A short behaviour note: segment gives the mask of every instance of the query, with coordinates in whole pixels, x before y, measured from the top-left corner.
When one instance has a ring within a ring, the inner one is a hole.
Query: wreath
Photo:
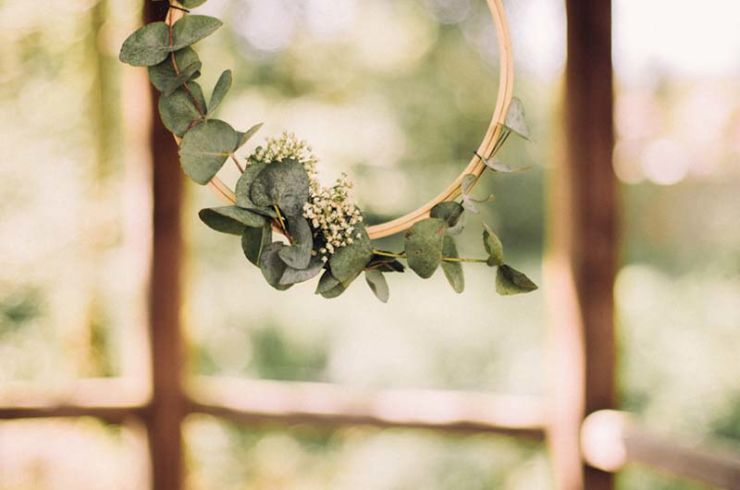
[[[120,61],[131,65],[148,67],[150,81],[160,93],[158,107],[162,123],[177,139],[182,170],[197,184],[210,185],[231,205],[200,210],[199,218],[214,231],[240,236],[245,257],[260,269],[268,284],[281,291],[319,276],[316,293],[326,298],[337,298],[363,273],[370,288],[381,301],[388,302],[389,290],[385,274],[405,272],[407,266],[422,279],[430,278],[440,267],[455,292],[464,291],[463,263],[479,263],[496,269],[496,290],[501,296],[530,292],[538,288],[529,278],[506,263],[502,242],[488,225],[482,224],[482,239],[485,258],[460,258],[454,237],[462,231],[468,214],[478,214],[477,205],[491,200],[474,197],[473,190],[483,171],[510,172],[511,168],[493,158],[512,132],[527,139],[529,134],[521,102],[509,94],[512,80],[509,60],[507,76],[502,72],[502,81],[509,82],[499,96],[497,112],[484,142],[467,169],[441,196],[415,212],[386,224],[367,227],[361,211],[351,199],[351,182],[344,175],[328,188],[317,181],[318,160],[307,143],[288,133],[267,140],[244,159],[236,154],[260,129],[261,123],[241,132],[213,116],[232,86],[232,75],[230,69],[221,74],[207,103],[201,86],[195,81],[201,74],[202,63],[192,46],[222,27],[222,22],[214,17],[190,14],[190,9],[202,5],[207,0],[182,0],[170,4],[165,21],[153,22],[138,29],[125,40],[120,51]],[[489,0],[495,20],[499,20],[500,42],[508,61],[510,48],[500,0]],[[405,231],[403,251],[393,252],[376,248],[372,240]],[[228,160],[232,160],[242,174],[232,192],[216,175]]]

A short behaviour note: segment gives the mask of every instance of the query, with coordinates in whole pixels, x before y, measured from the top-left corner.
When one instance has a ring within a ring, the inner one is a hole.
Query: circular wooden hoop
[[[371,226],[367,229],[371,240],[386,237],[405,231],[415,223],[428,217],[430,211],[436,204],[457,198],[461,192],[461,185],[465,175],[472,174],[479,178],[485,168],[485,163],[478,155],[488,158],[492,156],[495,146],[502,134],[507,113],[513,97],[514,77],[514,70],[511,37],[508,23],[502,0],[487,0],[497,34],[500,61],[499,88],[496,106],[489,126],[484,138],[471,162],[453,182],[445,190],[430,201],[417,209],[403,216],[388,222]],[[216,193],[231,204],[236,204],[236,199],[234,192],[216,176],[209,185]]]

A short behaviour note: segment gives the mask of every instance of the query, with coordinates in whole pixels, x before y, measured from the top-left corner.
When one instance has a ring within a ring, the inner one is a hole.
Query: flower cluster
[[[325,260],[340,248],[353,243],[356,239],[361,238],[358,229],[364,218],[350,196],[352,184],[344,174],[332,187],[322,187],[317,180],[317,167],[318,159],[312,154],[312,149],[306,141],[300,140],[292,133],[284,132],[279,138],[267,138],[264,146],[259,146],[249,158],[254,163],[262,162],[267,163],[292,159],[301,163],[307,172],[309,179],[309,201],[305,204],[303,214],[315,232],[321,235],[321,244],[314,252]]]
[[[255,163],[263,162],[268,163],[290,159],[300,162],[304,167],[308,175],[311,182],[312,188],[318,185],[316,180],[318,159],[312,154],[312,148],[306,141],[298,139],[293,133],[283,132],[280,137],[276,138],[271,137],[266,139],[265,145],[257,147],[254,152],[250,157],[250,160]]]
[[[351,245],[354,241],[362,236],[358,230],[358,226],[363,220],[361,213],[350,197],[350,191],[353,185],[344,174],[334,185],[328,188],[319,188],[317,193],[312,192],[304,208],[304,216],[315,230],[319,230],[322,233],[325,243],[318,251],[324,261],[338,249],[347,245]]]

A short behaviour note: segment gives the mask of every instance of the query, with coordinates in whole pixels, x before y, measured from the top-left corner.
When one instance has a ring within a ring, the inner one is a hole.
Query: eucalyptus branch
[[[487,259],[470,258],[450,257],[442,257],[442,261],[447,262],[474,263],[487,263]],[[373,250],[373,254],[379,256],[400,259],[407,259],[407,255],[404,253],[398,253],[379,250]]]
[[[169,36],[169,47],[173,49],[174,43],[174,22],[172,18],[173,14],[173,10],[178,10],[183,12],[186,14],[190,12],[186,9],[177,7],[170,3],[168,6],[167,19],[167,24]],[[188,95],[189,98],[193,104],[193,106],[202,118],[206,118],[206,109],[201,107],[198,101],[193,94],[189,86],[187,80],[182,86]],[[174,49],[170,56],[171,62],[176,75],[180,75],[181,71],[178,65]]]

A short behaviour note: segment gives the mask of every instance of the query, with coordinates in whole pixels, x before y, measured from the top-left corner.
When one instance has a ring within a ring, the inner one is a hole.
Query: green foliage
[[[221,21],[213,17],[200,15],[186,15],[173,24],[173,42],[170,51],[175,51],[190,46],[207,37],[223,25]]]
[[[327,299],[333,299],[343,294],[346,289],[345,285],[333,276],[331,272],[327,269],[321,277],[317,286],[316,293]]]
[[[162,121],[165,127],[174,134],[180,137],[184,136],[187,131],[198,122],[203,120],[206,109],[206,103],[200,86],[194,82],[190,82],[187,88],[179,88],[169,95],[161,96],[158,103],[159,113]]]
[[[309,181],[308,176],[302,164],[292,159],[279,162],[274,162],[268,165],[259,173],[251,184],[250,193],[250,200],[259,208],[271,207],[276,206],[287,216],[301,216],[304,205],[308,200],[309,194]]]
[[[313,234],[307,220],[301,216],[292,216],[288,218],[288,231],[292,242],[291,246],[283,249],[279,252],[279,256],[286,264],[292,268],[300,270],[307,268],[311,260],[313,247]]]
[[[252,184],[258,175],[266,168],[267,164],[262,162],[258,162],[250,165],[246,168],[237,182],[235,190],[237,205],[246,208],[257,208],[258,206],[251,200],[251,192]]]
[[[178,74],[167,82],[162,89],[162,94],[166,96],[169,95],[192,79],[195,75],[199,73],[202,66],[202,62],[196,61],[185,67],[185,68]]]
[[[483,241],[485,249],[489,257],[486,263],[491,267],[496,266],[504,265],[504,254],[503,245],[498,237],[487,224],[484,224]]]
[[[530,131],[526,120],[523,102],[519,98],[514,97],[509,108],[505,122],[505,126],[513,132],[528,140],[530,137]]]
[[[175,69],[175,64],[178,68],[183,67],[188,67],[201,61],[194,49],[190,47],[186,47],[173,53],[175,58],[175,63],[173,64],[172,56],[167,57],[164,61],[154,66],[148,68],[149,77],[152,84],[161,92],[167,92],[174,82],[178,77],[178,73]],[[199,66],[197,71],[190,76],[190,80],[197,79],[201,75]]]
[[[119,56],[120,61],[135,66],[154,66],[164,61],[172,50],[169,44],[169,29],[166,23],[162,22],[156,22],[144,26],[140,28],[128,37],[123,44]]]
[[[343,247],[336,251],[330,258],[329,263],[331,274],[346,288],[368,265],[373,257],[373,250],[371,242],[363,226],[359,233],[360,237],[355,240],[353,244]]]
[[[245,257],[253,264],[258,266],[263,251],[272,241],[272,226],[270,223],[266,223],[260,228],[256,228],[248,227],[243,230],[242,239],[242,247]]]
[[[443,243],[447,227],[447,223],[443,220],[438,218],[429,218],[413,225],[407,232],[405,236],[405,247],[406,255],[409,267],[418,275],[423,278],[430,278],[439,266],[442,260],[443,254]]]
[[[232,74],[231,70],[226,70],[220,76],[214,88],[209,105],[208,113],[209,115],[213,114],[220,105],[230,89],[232,85]],[[243,145],[241,135],[238,142],[240,142],[239,146]]]
[[[538,289],[535,283],[530,280],[526,275],[507,265],[501,265],[497,270],[496,288],[498,293],[503,296],[514,295],[531,292]]]
[[[317,257],[312,257],[305,268],[299,269],[287,266],[280,280],[280,285],[287,286],[304,282],[312,279],[322,272],[324,265],[323,261]],[[278,253],[283,252],[288,249],[284,248]]]
[[[448,227],[455,227],[460,221],[464,213],[464,209],[462,205],[453,201],[448,201],[437,204],[433,207],[430,213],[431,218],[438,218],[443,220],[447,223]]]
[[[372,291],[381,302],[386,303],[389,301],[389,288],[385,276],[380,271],[372,269],[374,270],[366,270],[365,275],[366,281]]]
[[[273,242],[263,249],[259,263],[260,268],[265,279],[269,285],[276,289],[281,291],[286,290],[292,286],[281,284],[281,280],[288,267],[280,258],[279,253],[286,245],[280,242]]]
[[[204,209],[199,212],[200,219],[209,227],[214,230],[219,232],[241,236],[246,227],[257,228],[261,228],[265,225],[265,221],[264,217],[247,210],[234,206],[228,206],[216,208]]]
[[[180,4],[185,8],[190,9],[195,8],[205,3],[208,0],[180,0]]]
[[[459,294],[463,292],[465,287],[464,275],[462,263],[455,261],[444,260],[441,265],[445,276],[455,292]],[[445,259],[451,259],[459,258],[456,245],[453,238],[449,235],[445,235],[443,243],[443,255]]]
[[[246,144],[262,127],[264,123],[258,123],[251,127],[246,132],[240,133],[240,138],[238,148],[240,148]]]
[[[232,127],[223,121],[215,120],[208,120],[197,125],[185,134],[180,146],[180,156],[182,167],[186,174],[198,184],[204,185],[210,182],[233,152],[239,141],[239,135]]]
[[[303,161],[282,156],[269,163],[252,155],[235,188],[235,205],[200,210],[200,219],[213,230],[240,236],[245,257],[260,268],[268,284],[281,291],[322,274],[315,292],[326,298],[338,297],[364,270],[367,283],[378,298],[385,303],[389,300],[389,288],[384,273],[405,272],[401,259],[407,260],[409,267],[422,278],[430,278],[440,266],[453,289],[460,294],[465,289],[463,262],[477,262],[499,267],[496,289],[504,295],[530,291],[537,288],[524,275],[504,264],[503,245],[487,226],[482,234],[488,259],[461,259],[452,236],[460,233],[464,227],[466,210],[478,213],[477,205],[491,199],[476,199],[471,195],[479,177],[472,174],[464,175],[461,184],[462,202],[441,202],[431,209],[429,218],[415,224],[406,232],[404,254],[375,250],[364,226],[353,221],[341,224],[349,233],[338,241],[334,236],[327,238],[312,214],[310,221],[304,217],[304,209],[311,197],[311,181]],[[191,46],[216,31],[223,24],[216,18],[198,15],[186,15],[169,27],[165,22],[156,22],[138,29],[122,44],[120,60],[136,66],[147,66],[152,84],[160,91],[159,112],[165,127],[180,138],[180,160],[184,172],[198,184],[205,185],[215,177],[230,157],[240,166],[235,153],[255,135],[263,125],[256,124],[244,132],[237,131],[226,122],[210,118],[223,103],[233,84],[232,71],[226,70],[219,76],[208,104],[200,86],[194,80],[201,76],[202,62]],[[528,138],[528,131],[521,102],[515,98],[507,116],[505,131],[486,163],[487,168],[497,172],[507,172],[512,170],[496,161],[493,156],[511,131]],[[329,200],[329,213],[321,216],[325,226],[342,210]],[[274,228],[286,235],[291,243],[272,242]],[[180,4],[186,9],[200,6],[205,0],[183,0]]]

